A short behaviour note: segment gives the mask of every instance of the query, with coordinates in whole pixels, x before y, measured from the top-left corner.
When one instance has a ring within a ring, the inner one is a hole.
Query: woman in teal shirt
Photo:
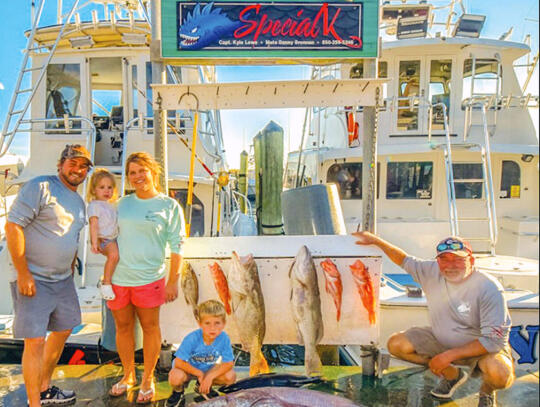
[[[158,187],[159,166],[149,154],[144,152],[130,154],[126,163],[126,175],[130,184],[135,189],[134,193],[123,197],[118,203],[118,221],[120,232],[118,239],[120,259],[112,278],[115,299],[107,303],[113,314],[116,326],[116,338],[117,348],[124,371],[124,377],[111,388],[110,395],[117,396],[125,394],[128,389],[135,384],[134,345],[134,332],[135,314],[139,319],[143,332],[144,373],[136,403],[152,402],[155,392],[153,380],[155,367],[160,352],[161,336],[159,321],[160,306],[164,303],[175,300],[178,295],[178,279],[181,256],[182,237],[185,227],[182,209],[175,200],[159,192]],[[165,260],[167,247],[170,251],[170,268],[167,282]]]

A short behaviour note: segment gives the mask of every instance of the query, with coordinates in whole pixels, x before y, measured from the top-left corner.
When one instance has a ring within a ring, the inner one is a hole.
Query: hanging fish
[[[376,315],[375,311],[376,305],[373,284],[367,268],[359,259],[353,265],[349,266],[363,304],[368,313],[370,325],[376,324]]]
[[[316,346],[323,337],[323,325],[319,290],[316,271],[314,262],[310,253],[306,246],[302,246],[297,255],[294,262],[291,267],[289,273],[291,291],[290,296],[293,318],[296,324],[299,342],[305,346],[305,369],[307,375],[321,374],[321,370],[322,366],[320,358],[316,350]]]
[[[199,290],[197,277],[190,263],[184,260],[183,262],[181,274],[181,285],[185,300],[188,305],[191,306],[195,316],[199,297]]]
[[[223,271],[217,262],[215,262],[211,265],[208,266],[212,274],[213,279],[216,290],[220,298],[224,305],[227,314],[230,315],[231,313],[231,309],[230,302],[231,298],[228,284],[227,279]]]
[[[237,329],[243,349],[250,353],[250,376],[269,372],[268,364],[261,350],[266,328],[265,321],[265,311],[264,300],[261,288],[257,265],[251,254],[241,257],[233,250],[231,268],[229,272],[229,280],[233,313],[232,317],[236,322]]]
[[[325,285],[326,292],[332,296],[336,308],[337,314],[336,318],[339,323],[341,312],[342,297],[343,287],[341,277],[336,265],[328,258],[320,263],[320,264],[324,272],[325,280],[326,284]]]

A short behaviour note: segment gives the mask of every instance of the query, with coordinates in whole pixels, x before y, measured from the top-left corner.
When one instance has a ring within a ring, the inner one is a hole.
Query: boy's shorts
[[[112,287],[115,294],[115,299],[107,302],[107,306],[112,310],[118,310],[123,308],[130,303],[139,308],[151,308],[158,307],[165,303],[165,278],[156,281],[142,286],[121,286],[112,284]]]
[[[405,336],[412,344],[417,354],[423,355],[431,358],[441,353],[445,352],[448,348],[444,346],[438,341],[434,335],[431,327],[412,327],[404,332]],[[472,357],[456,361],[452,364],[458,365],[469,366],[472,375],[476,376],[480,373],[479,368],[477,369],[478,362],[487,355],[481,355],[483,356]],[[501,355],[508,359],[513,365],[513,359],[509,345],[508,344],[502,349],[496,353]]]
[[[36,294],[31,297],[20,294],[16,281],[10,284],[15,316],[13,327],[13,338],[38,338],[46,336],[47,331],[57,332],[71,330],[81,323],[81,313],[78,298],[72,276],[61,281],[49,282],[35,280]]]

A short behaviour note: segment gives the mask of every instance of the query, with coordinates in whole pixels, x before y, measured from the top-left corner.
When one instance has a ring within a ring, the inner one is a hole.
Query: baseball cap
[[[459,256],[464,257],[472,254],[472,249],[470,243],[463,239],[455,236],[451,236],[444,239],[439,242],[436,247],[437,252],[437,256],[438,256],[444,253],[452,253]]]
[[[66,145],[66,146],[62,152],[60,158],[61,160],[79,158],[85,158],[90,166],[94,166],[91,160],[91,156],[87,149],[83,146],[79,144]]]

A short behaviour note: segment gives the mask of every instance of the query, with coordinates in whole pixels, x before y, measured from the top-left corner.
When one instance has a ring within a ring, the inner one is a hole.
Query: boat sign
[[[364,0],[348,2],[293,1],[274,1],[270,2],[234,1],[200,2],[193,1],[163,0],[162,5],[162,57],[166,59],[171,58],[183,58],[234,59],[237,63],[239,58],[261,58],[265,60],[278,59],[329,59],[372,58],[377,57],[378,45],[378,0]]]

